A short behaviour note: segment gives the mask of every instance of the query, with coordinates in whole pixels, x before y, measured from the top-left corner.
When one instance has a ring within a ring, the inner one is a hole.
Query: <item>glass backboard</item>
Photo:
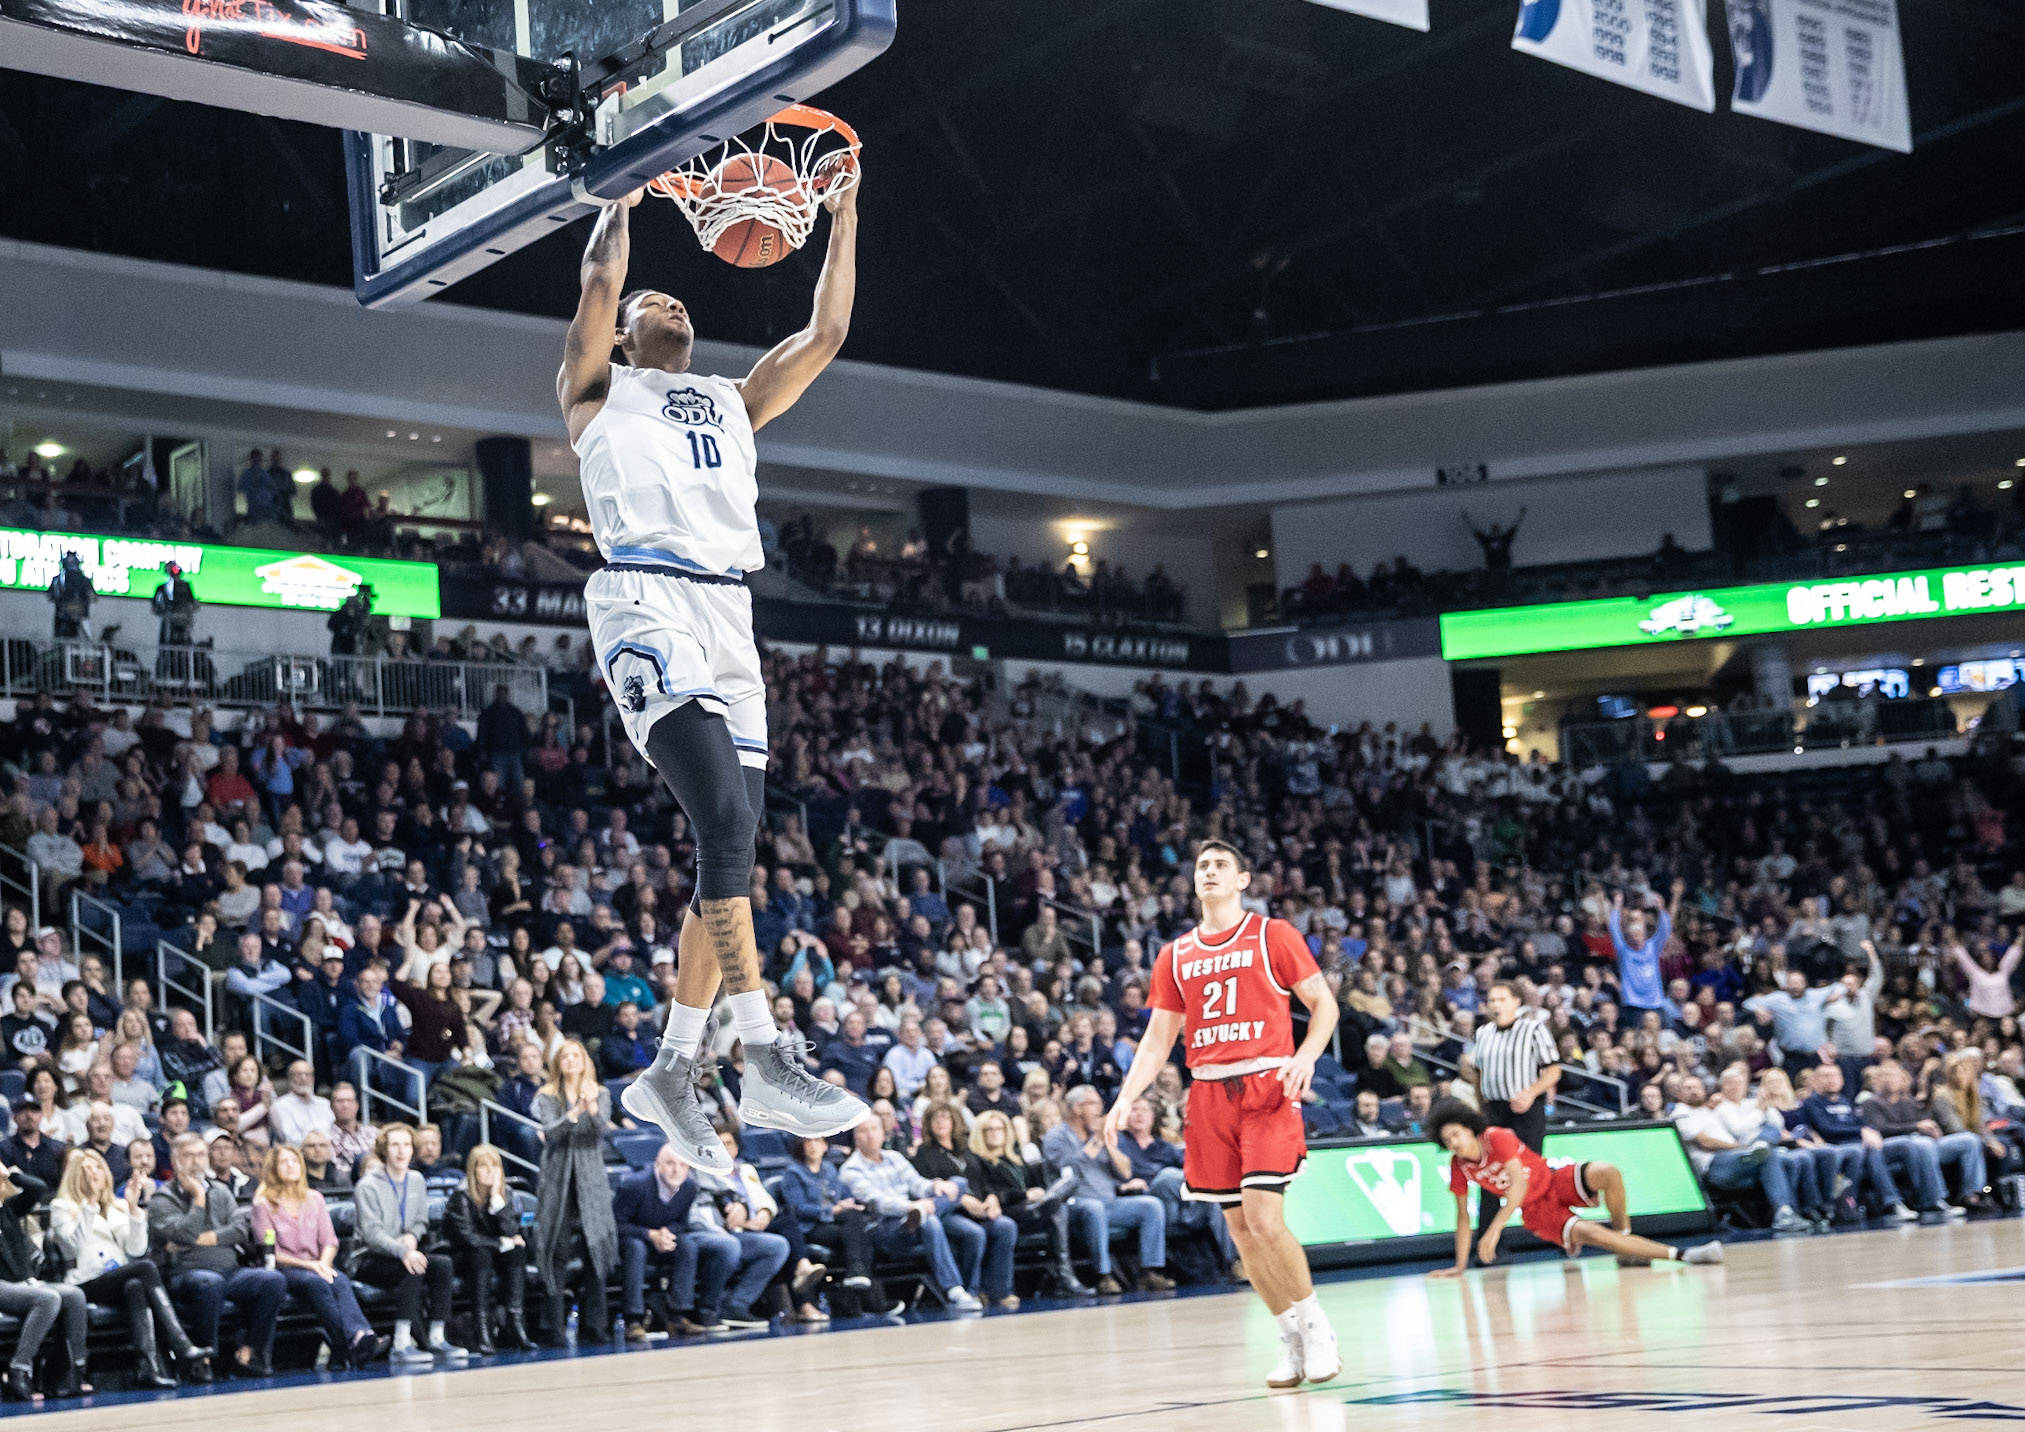
[[[353,229],[355,290],[365,306],[391,306],[422,300],[670,168],[761,122],[790,103],[810,99],[884,51],[895,32],[894,0],[379,0],[385,13],[469,42],[541,61],[571,60],[585,74],[657,33],[684,37],[631,63],[622,87],[602,99],[575,134],[556,133],[526,154],[489,155],[352,131],[345,138]]]

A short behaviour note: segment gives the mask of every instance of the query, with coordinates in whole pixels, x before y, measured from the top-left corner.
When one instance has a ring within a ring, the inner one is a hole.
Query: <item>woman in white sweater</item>
[[[137,1359],[136,1380],[141,1387],[169,1390],[180,1385],[159,1356],[157,1336],[167,1343],[184,1378],[202,1384],[213,1380],[208,1359],[190,1340],[171,1303],[158,1267],[148,1258],[149,1234],[146,1212],[126,1195],[118,1193],[108,1165],[96,1151],[82,1149],[71,1152],[50,1210],[50,1236],[69,1267],[65,1280],[81,1289],[90,1303],[127,1310]]]

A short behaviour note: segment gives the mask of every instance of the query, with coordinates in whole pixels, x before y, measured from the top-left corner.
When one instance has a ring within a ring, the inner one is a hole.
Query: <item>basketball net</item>
[[[649,181],[648,191],[674,203],[689,220],[706,252],[712,250],[735,224],[754,219],[779,231],[790,249],[799,249],[810,238],[822,201],[855,185],[859,177],[857,157],[862,146],[854,130],[838,117],[811,106],[795,104],[769,118],[755,142],[742,135]],[[721,187],[716,176],[743,157],[750,161],[740,169],[755,182],[735,188]],[[791,177],[776,183],[762,182],[771,169],[768,159],[784,164]]]

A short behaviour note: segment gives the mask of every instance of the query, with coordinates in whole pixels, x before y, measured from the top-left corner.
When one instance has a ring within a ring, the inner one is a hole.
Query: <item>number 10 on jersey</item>
[[[686,434],[691,451],[694,466],[698,469],[722,467],[722,458],[716,438],[708,434],[700,434],[692,431]]]

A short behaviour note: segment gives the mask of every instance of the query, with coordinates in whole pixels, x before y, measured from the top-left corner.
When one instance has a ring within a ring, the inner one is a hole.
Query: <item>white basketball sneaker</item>
[[[1342,1373],[1342,1362],[1336,1336],[1326,1317],[1317,1314],[1304,1320],[1300,1335],[1303,1351],[1305,1380],[1311,1383],[1321,1383],[1333,1380]]]
[[[1279,1333],[1282,1351],[1280,1359],[1269,1373],[1267,1379],[1268,1388],[1285,1389],[1299,1386],[1304,1379],[1306,1365],[1302,1333],[1282,1328]]]

